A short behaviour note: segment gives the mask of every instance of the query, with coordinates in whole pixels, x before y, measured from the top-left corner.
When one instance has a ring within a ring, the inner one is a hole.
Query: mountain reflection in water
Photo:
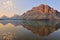
[[[45,20],[43,21],[23,21],[23,27],[27,29],[32,31],[33,33],[38,34],[41,36],[47,36],[51,33],[57,30],[57,28],[58,30],[60,26],[59,23],[60,25],[59,21],[58,23],[54,22],[50,22]]]
[[[60,31],[58,30],[60,27],[60,22],[58,21],[52,21],[52,22],[44,20],[40,21],[33,21],[29,20],[31,21],[25,20],[18,20],[20,21],[17,20],[15,21],[3,21],[1,22],[0,20],[0,40],[60,40],[59,36],[60,38],[60,35],[58,34]],[[56,35],[56,36],[55,37],[55,35]]]

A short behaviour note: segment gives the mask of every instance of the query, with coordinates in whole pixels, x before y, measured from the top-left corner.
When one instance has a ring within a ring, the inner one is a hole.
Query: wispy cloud
[[[21,2],[23,2],[23,0],[0,0],[0,12],[4,12],[2,13],[0,13],[1,14],[7,14],[5,15],[10,14],[8,15],[13,14],[20,14],[20,16],[23,12],[24,10],[25,12],[24,7]]]
[[[4,8],[8,8],[9,9],[13,7],[13,0],[7,0],[3,2],[3,6]]]

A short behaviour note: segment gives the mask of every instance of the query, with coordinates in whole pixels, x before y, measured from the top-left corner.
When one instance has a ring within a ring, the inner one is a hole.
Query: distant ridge
[[[5,16],[0,17],[0,21],[1,20],[5,19],[4,20],[10,19],[8,20],[16,19],[20,19],[20,15],[15,14],[14,16],[10,17],[10,18],[4,15]]]
[[[11,19],[20,19],[20,15],[15,14],[15,15],[10,18]]]
[[[8,17],[4,15],[4,17],[3,15],[0,19],[10,19]]]
[[[60,19],[60,12],[59,12],[56,10],[45,4],[42,4],[36,7],[34,7],[30,10],[25,13],[21,16],[23,20],[24,19]]]

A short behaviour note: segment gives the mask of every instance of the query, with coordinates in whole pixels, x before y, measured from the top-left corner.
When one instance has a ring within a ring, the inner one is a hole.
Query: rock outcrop
[[[59,19],[58,15],[58,13],[60,17],[60,12],[59,12],[56,10],[47,5],[42,4],[36,7],[33,7],[32,10],[30,10],[23,14],[22,17],[24,19]]]

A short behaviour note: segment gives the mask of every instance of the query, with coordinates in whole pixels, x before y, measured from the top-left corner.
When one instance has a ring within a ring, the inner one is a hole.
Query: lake
[[[26,20],[0,20],[0,40],[60,40],[60,28],[59,30],[60,26],[60,21],[52,21],[44,20],[38,21],[34,20],[36,21]]]

